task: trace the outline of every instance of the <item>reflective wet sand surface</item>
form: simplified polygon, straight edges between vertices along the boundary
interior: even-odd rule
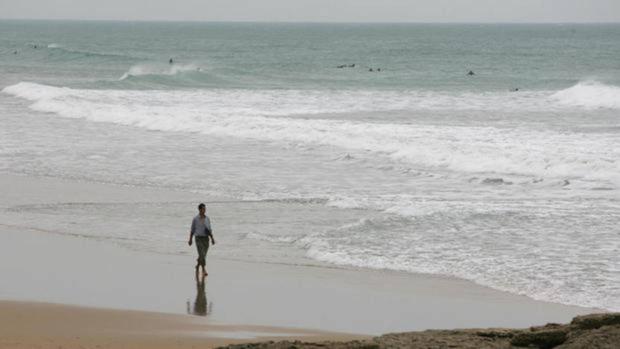
[[[494,327],[522,327],[549,322],[565,322],[575,315],[593,312],[589,309],[542,302],[476,285],[470,282],[457,279],[403,273],[327,267],[318,265],[296,265],[273,263],[259,263],[226,259],[227,248],[234,254],[234,245],[216,245],[218,256],[208,255],[209,275],[202,284],[194,275],[194,252],[191,248],[185,255],[169,255],[136,250],[98,239],[68,235],[48,229],[28,213],[11,211],[14,205],[74,202],[87,199],[91,202],[116,200],[128,203],[146,199],[163,204],[167,201],[186,200],[189,206],[196,199],[192,193],[178,193],[26,177],[4,175],[0,177],[4,190],[0,227],[0,274],[3,280],[0,286],[0,299],[7,299],[50,302],[108,308],[154,311],[176,314],[194,314],[197,321],[212,324],[238,324],[316,329],[352,333],[377,334],[389,332],[437,328]],[[187,238],[181,230],[179,242]],[[107,221],[90,223],[105,226]],[[181,249],[188,247],[176,241]]]

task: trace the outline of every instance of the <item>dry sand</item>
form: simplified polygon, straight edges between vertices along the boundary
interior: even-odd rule
[[[194,317],[170,314],[90,308],[42,303],[0,301],[0,348],[102,348],[209,348],[228,344],[267,340],[298,339],[310,341],[363,339],[363,336],[261,326],[249,326],[205,324]]]

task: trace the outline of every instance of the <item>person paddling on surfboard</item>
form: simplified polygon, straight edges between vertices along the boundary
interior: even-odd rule
[[[216,243],[213,236],[210,220],[206,213],[206,207],[204,203],[200,203],[198,206],[199,214],[193,218],[190,231],[190,235],[188,243],[191,247],[194,236],[195,238],[198,255],[197,264],[195,268],[196,274],[198,274],[200,266],[202,266],[203,274],[204,276],[208,275],[206,268],[206,256],[209,246],[209,238],[214,246]]]

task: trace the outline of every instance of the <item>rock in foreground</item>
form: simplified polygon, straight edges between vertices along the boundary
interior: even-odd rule
[[[431,330],[420,332],[415,332],[388,334],[363,341],[337,342],[322,342],[316,343],[296,341],[269,342],[233,345],[224,347],[230,349],[313,349],[317,348],[356,349],[407,348],[432,349],[455,348],[488,349],[529,348],[552,349],[574,349],[578,348],[607,349],[620,349],[620,313],[607,313],[575,317],[570,324],[548,324],[544,326],[525,329],[476,329],[454,330]]]

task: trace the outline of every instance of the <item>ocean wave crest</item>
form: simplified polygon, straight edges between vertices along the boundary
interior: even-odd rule
[[[620,109],[620,87],[612,85],[608,85],[595,81],[583,81],[571,87],[557,92],[552,95],[551,98],[564,105],[592,109],[604,108],[611,109]]]

